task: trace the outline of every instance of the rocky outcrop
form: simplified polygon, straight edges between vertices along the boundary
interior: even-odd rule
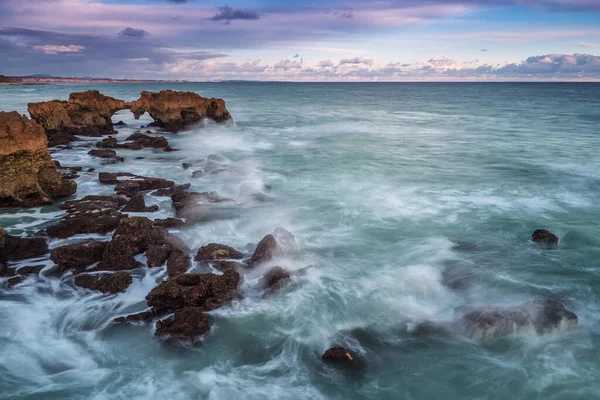
[[[74,285],[106,294],[113,294],[123,292],[127,289],[132,282],[132,276],[125,272],[116,272],[116,273],[100,276],[87,274],[83,275],[78,275],[74,280]]]
[[[266,274],[265,278],[266,284],[269,290],[273,292],[277,292],[287,284],[290,280],[290,276],[287,271],[280,267],[274,267]]]
[[[532,235],[532,241],[535,243],[551,246],[555,246],[558,245],[559,239],[556,235],[545,229],[537,229]]]
[[[15,236],[8,235],[4,229],[0,226],[0,264],[6,261],[10,261],[21,260],[41,256],[48,252],[48,246],[46,242],[43,238],[22,238]]]
[[[74,181],[64,180],[51,159],[47,147],[47,141],[43,127],[16,112],[0,112],[0,207],[14,206],[27,207],[53,203],[55,198],[69,196],[75,193],[77,185]]]
[[[174,316],[158,321],[156,324],[156,334],[157,336],[169,339],[184,339],[193,338],[204,334],[210,332],[209,320],[203,312],[202,308],[198,307],[187,307],[175,311]]]
[[[159,205],[146,206],[144,194],[137,194],[132,197],[122,210],[124,212],[155,212],[159,210]]]
[[[240,252],[229,246],[215,243],[212,243],[207,245],[200,248],[197,253],[195,260],[201,262],[205,262],[218,260],[233,259],[241,259],[245,256]]]
[[[295,238],[290,232],[282,228],[276,228],[274,232],[264,237],[258,244],[248,264],[251,267],[253,267],[271,260],[276,257],[280,257],[288,255],[293,251],[295,244]]]
[[[115,133],[111,120],[112,116],[116,111],[128,108],[126,101],[103,95],[96,90],[71,93],[68,101],[55,100],[46,102],[28,104],[28,110],[33,120],[37,121],[46,131],[52,143],[54,135],[61,135],[61,145],[65,142],[69,135],[94,136],[99,136]]]
[[[155,124],[173,132],[183,129],[188,125],[197,123],[201,121],[205,118],[211,119],[217,122],[222,122],[232,119],[225,106],[225,102],[221,99],[211,98],[204,98],[193,92],[180,92],[169,90],[165,90],[157,93],[143,91],[140,98],[130,104],[130,108],[136,118],[138,118],[146,112],[155,120]]]
[[[52,250],[50,259],[63,271],[70,269],[82,269],[102,260],[103,254],[106,248],[108,242],[96,241],[86,241],[86,242],[62,246],[56,248]]]
[[[337,368],[344,369],[354,370],[359,369],[363,369],[364,365],[361,359],[353,352],[343,347],[333,347],[325,351],[321,358],[325,362]]]
[[[99,175],[99,181],[104,184],[116,184],[115,191],[120,195],[131,197],[143,191],[162,189],[171,189],[176,187],[175,182],[160,178],[139,176],[129,173],[115,173],[101,172]]]
[[[117,155],[117,154],[114,150],[106,149],[93,149],[88,152],[88,154],[93,156],[98,157],[105,159],[104,164],[115,164],[120,162],[124,162],[124,158]]]

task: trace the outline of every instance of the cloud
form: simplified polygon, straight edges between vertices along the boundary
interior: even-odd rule
[[[302,66],[299,62],[287,60],[282,60],[274,65],[274,68],[276,69],[291,70],[300,69],[303,67]]]
[[[327,68],[334,67],[335,64],[329,59],[325,60],[323,60],[318,63],[317,65],[322,68]]]
[[[340,65],[345,64],[352,64],[357,65],[362,64],[372,66],[374,62],[374,60],[361,57],[355,57],[357,58],[345,59],[340,60]]]
[[[78,53],[85,49],[85,46],[73,45],[45,45],[41,46],[34,46],[34,49],[41,50],[46,54],[52,55],[56,55],[60,53]]]
[[[215,21],[225,21],[229,22],[233,20],[257,20],[261,18],[261,15],[257,11],[249,9],[234,9],[228,5],[226,5],[218,8],[219,11],[213,16],[208,19]]]
[[[490,49],[483,48],[482,47],[481,52],[488,52],[489,50]]]
[[[129,27],[126,27],[126,28],[119,32],[119,36],[127,38],[142,38],[150,34],[146,31],[142,29],[137,29]]]
[[[188,0],[163,0],[169,3],[178,4],[183,4],[188,2]]]
[[[300,57],[299,54],[295,54],[293,57],[293,58],[297,58]]]
[[[579,42],[579,47],[588,48],[596,47],[600,47],[600,44],[596,43],[586,42],[581,42],[580,44]]]

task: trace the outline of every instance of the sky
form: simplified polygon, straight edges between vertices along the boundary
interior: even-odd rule
[[[237,0],[4,0],[0,0],[0,74],[15,76],[42,74],[61,76],[193,80],[372,81],[548,81],[559,80],[600,81],[600,32],[600,0]]]

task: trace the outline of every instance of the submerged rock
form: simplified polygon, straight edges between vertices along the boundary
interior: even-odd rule
[[[197,123],[206,118],[219,122],[229,121],[231,117],[225,106],[225,102],[221,99],[211,98],[212,99],[204,98],[193,92],[178,92],[170,90],[166,90],[156,93],[143,91],[140,98],[130,104],[131,110],[137,119],[147,111],[155,121],[155,124],[173,132],[183,129],[189,125]]]
[[[168,229],[169,228],[177,228],[182,227],[186,224],[183,220],[176,218],[168,217],[170,218],[162,219],[155,219],[154,222],[157,225]]]
[[[100,276],[87,274],[75,276],[74,285],[91,290],[98,291],[105,294],[113,294],[125,291],[132,282],[132,276],[125,272],[116,272],[116,273]]]
[[[93,149],[88,152],[89,155],[106,159],[105,164],[112,164],[120,162],[124,162],[124,158],[119,156],[117,156],[117,154],[114,150],[106,149]]]
[[[169,144],[167,139],[163,136],[150,136],[145,134],[139,133],[135,133],[131,135],[125,140],[132,141],[143,148],[157,148],[162,149],[165,151],[173,151]]]
[[[295,245],[295,240],[293,235],[288,231],[281,228],[276,228],[274,233],[266,236],[259,242],[249,262],[249,266],[252,267],[269,261],[276,257],[284,256],[290,253],[293,249]]]
[[[197,261],[209,261],[229,259],[242,259],[244,256],[244,254],[240,252],[229,246],[215,243],[212,243],[207,245],[200,248],[197,253],[195,259]]]
[[[326,351],[321,357],[323,361],[336,367],[336,368],[349,369],[360,369],[364,368],[362,361],[355,353],[343,347],[332,347]]]
[[[265,278],[266,284],[269,289],[270,290],[275,292],[279,290],[285,286],[290,280],[290,276],[287,271],[280,267],[274,267],[266,274]]]
[[[234,271],[227,271],[223,275],[207,274],[183,274],[169,279],[158,286],[151,291],[146,298],[148,306],[152,307],[158,312],[169,312],[188,307],[198,307],[203,311],[209,311],[220,307],[228,303],[235,298],[240,278],[239,274]]]
[[[44,130],[41,126],[16,112],[0,112],[0,183],[0,207],[30,207],[53,203],[55,198],[69,196],[75,193],[77,186],[74,181],[63,179],[56,166],[52,161],[47,148],[47,140]]]
[[[556,235],[545,229],[537,229],[532,235],[532,241],[535,243],[547,245],[554,246],[558,245],[559,239]]]
[[[48,251],[48,246],[46,242],[43,238],[24,238],[8,235],[4,229],[0,226],[0,263],[7,261],[13,261],[26,259],[40,256],[46,254]]]
[[[102,260],[108,242],[96,241],[87,241],[85,242],[62,246],[53,249],[50,257],[53,262],[59,266],[62,271],[69,269],[82,269]]]
[[[208,318],[204,314],[202,308],[198,307],[186,307],[175,311],[173,316],[157,321],[156,326],[156,335],[162,337],[173,339],[184,339],[197,337],[208,333],[210,329]]]

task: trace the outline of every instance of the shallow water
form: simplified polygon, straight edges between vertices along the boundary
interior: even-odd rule
[[[106,167],[86,153],[97,139],[76,142],[73,150],[52,152],[63,165],[156,176],[192,184],[192,191],[214,191],[236,200],[236,207],[220,210],[192,228],[174,232],[194,249],[213,241],[244,250],[281,225],[295,234],[299,249],[295,256],[281,262],[294,273],[292,283],[276,296],[264,297],[260,287],[260,270],[247,276],[242,287],[244,299],[210,314],[212,329],[201,348],[165,345],[154,338],[152,325],[112,326],[112,318],[144,309],[144,297],[166,274],[160,269],[134,271],[134,282],[124,294],[106,296],[73,287],[69,276],[54,277],[49,259],[26,260],[19,265],[46,264],[47,272],[11,289],[0,287],[0,399],[238,399],[600,399],[600,160],[600,84],[327,84],[221,83],[217,84],[127,84],[19,86],[0,87],[0,110],[26,111],[27,102],[67,98],[70,92],[91,89],[126,100],[137,98],[141,90],[191,90],[205,96],[223,97],[236,122],[234,126],[209,125],[191,132],[167,136],[175,152],[117,150],[127,162]],[[558,294],[580,318],[576,330],[548,336],[520,335],[482,344],[455,335],[425,338],[407,332],[421,321],[451,322],[456,306],[511,306]],[[62,216],[56,205],[37,209],[0,211],[0,224],[11,234],[34,234]],[[361,376],[346,376],[323,365],[319,357],[328,347],[341,344],[363,354],[369,366]],[[530,234],[538,227],[549,228],[562,239],[558,249],[544,249],[530,243]],[[77,196],[112,192],[113,186],[98,184],[97,173],[81,173]],[[205,168],[206,157],[213,154],[225,157],[219,172],[192,179],[192,170]],[[470,272],[470,285],[458,292],[444,284],[446,276],[462,269]],[[147,116],[136,122],[130,112],[120,112],[113,118],[130,124],[117,135],[122,138],[151,121]],[[162,207],[153,217],[172,216],[170,199],[147,196],[147,202]],[[198,162],[198,168],[182,169],[182,162]],[[73,240],[51,240],[51,249]]]

